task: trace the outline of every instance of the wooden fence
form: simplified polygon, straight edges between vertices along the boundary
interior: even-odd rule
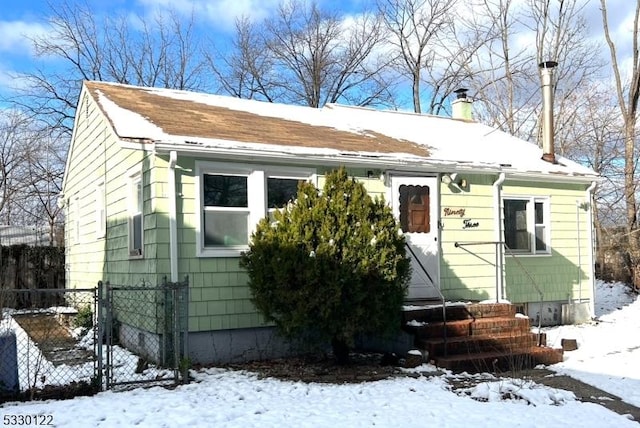
[[[12,290],[39,289],[63,289],[65,285],[65,264],[64,247],[34,246],[20,245],[0,246],[0,288]],[[54,305],[58,302],[49,301],[45,296],[43,302],[4,302],[4,306],[19,309],[26,304],[30,308],[35,304],[45,307]]]

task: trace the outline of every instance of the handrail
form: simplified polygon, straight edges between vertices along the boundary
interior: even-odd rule
[[[476,242],[455,242],[454,246],[470,253],[470,251],[464,248],[465,246],[484,245],[495,245],[496,260],[495,264],[496,274],[496,302],[499,302],[499,284],[498,275],[502,275],[503,264],[498,251],[498,247],[502,245],[507,254],[510,255],[527,277],[538,293],[540,298],[539,306],[538,327],[537,325],[538,333],[538,346],[541,346],[542,341],[541,330],[542,309],[542,305],[544,298],[544,294],[530,273],[517,258],[515,253],[509,248],[505,241],[478,241]]]
[[[405,245],[409,250],[413,258],[417,263],[423,272],[424,272],[431,282],[432,285],[439,295],[442,303],[443,331],[443,342],[444,356],[448,357],[447,334],[446,306],[445,297],[439,289],[435,284],[433,280],[420,260],[416,255],[409,243],[405,241]]]

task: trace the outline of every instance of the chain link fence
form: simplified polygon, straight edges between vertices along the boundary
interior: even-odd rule
[[[91,394],[99,390],[96,374],[97,366],[95,347],[97,338],[93,315],[96,309],[96,294],[94,289],[34,289],[28,290],[0,289],[0,309],[2,316],[0,323],[0,400],[60,398]]]
[[[142,284],[138,286],[118,286],[107,282],[99,284],[99,317],[103,320],[105,343],[104,357],[98,361],[104,361],[105,384],[107,389],[135,384],[151,383],[156,384],[178,383],[188,380],[188,327],[187,323],[188,293],[188,277],[182,282],[171,283],[165,277],[161,285]]]
[[[165,280],[159,285],[115,286],[106,282],[93,289],[0,289],[0,402],[19,400],[56,399],[92,394],[101,390],[150,384],[166,385],[186,382],[188,378],[188,277],[182,282],[172,283]]]

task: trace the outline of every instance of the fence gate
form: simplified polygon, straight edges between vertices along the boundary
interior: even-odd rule
[[[174,384],[188,381],[188,276],[183,282],[170,283],[165,278],[160,286],[152,286],[145,284],[134,286],[123,286],[100,282],[98,286],[99,293],[98,318],[99,322],[98,335],[104,338],[104,347],[97,351],[103,354],[98,357],[99,373],[104,373],[104,385],[106,389],[150,383],[155,384]]]

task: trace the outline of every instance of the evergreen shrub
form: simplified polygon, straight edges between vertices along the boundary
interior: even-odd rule
[[[273,322],[283,335],[290,338],[301,338],[314,344],[331,343],[335,358],[342,363],[347,361],[350,348],[357,334],[385,335],[398,330],[401,307],[411,274],[410,262],[405,253],[405,240],[389,206],[381,199],[371,199],[362,184],[347,176],[345,168],[328,173],[322,192],[309,182],[300,183],[296,200],[274,214],[274,222],[266,218],[261,220],[252,236],[249,251],[242,255],[241,264],[247,269],[253,302],[268,322]]]

